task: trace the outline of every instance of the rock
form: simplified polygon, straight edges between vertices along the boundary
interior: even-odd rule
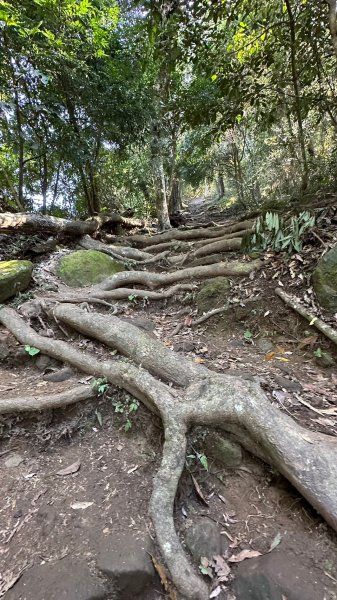
[[[107,588],[101,580],[93,575],[86,564],[75,559],[69,558],[65,558],[62,560],[58,560],[54,563],[49,563],[32,567],[24,572],[22,576],[13,589],[9,590],[6,595],[6,600],[102,600],[118,598],[109,594]]]
[[[218,277],[213,279],[206,281],[205,286],[204,284],[198,293],[196,303],[197,301],[198,310],[200,313],[207,312],[212,309],[217,308],[223,306],[226,302],[230,288],[230,280],[225,277]]]
[[[9,355],[10,353],[10,349],[8,343],[8,337],[6,336],[0,336],[0,360],[2,360],[6,359]]]
[[[315,356],[315,361],[320,367],[327,368],[335,366],[336,364],[335,360],[329,352],[322,351],[320,356]]]
[[[155,330],[156,326],[157,325],[148,319],[141,317],[136,317],[132,319],[127,318],[123,318],[122,320],[131,324],[147,332],[151,333]]]
[[[26,289],[30,282],[33,268],[33,264],[29,261],[25,260],[13,260],[11,261],[0,261],[0,302],[3,302],[17,293]]]
[[[138,540],[130,533],[116,534],[112,537],[101,539],[97,551],[97,568],[106,576],[112,579],[119,591],[118,600],[129,600],[135,597],[156,581],[156,575],[149,555],[152,547],[150,537],[143,540]]]
[[[206,518],[198,518],[186,531],[184,536],[186,545],[198,565],[200,564],[200,560],[202,557],[211,558],[215,555],[221,555],[225,553],[228,548],[229,543],[226,537],[220,534],[220,530],[216,523]]]
[[[285,598],[288,600],[316,600],[322,597],[322,592],[320,588],[319,579],[314,576],[315,569],[313,566],[310,578],[310,569],[299,562],[297,562],[296,557],[280,552],[275,552],[259,557],[244,561],[238,566],[233,587],[237,600],[282,600]]]
[[[58,275],[62,281],[71,287],[82,287],[88,285],[99,283],[108,277],[125,270],[123,265],[109,256],[101,252],[94,250],[79,250],[61,258],[58,268]]]
[[[273,343],[269,340],[263,337],[261,337],[256,340],[255,339],[255,344],[259,350],[260,350],[264,353],[270,352],[274,347]]]
[[[24,458],[18,454],[13,454],[5,460],[5,467],[8,468],[15,468],[17,467],[23,462]]]
[[[209,432],[205,440],[204,452],[207,457],[224,466],[234,468],[240,466],[242,459],[242,450],[240,445],[221,435],[215,432]]]
[[[286,378],[280,375],[273,375],[273,378],[280,388],[282,388],[288,391],[293,391],[297,392],[302,390],[302,386],[299,382],[292,380]]]
[[[176,342],[173,344],[173,350],[177,352],[181,351],[184,352],[189,352],[194,351],[195,347],[195,345],[193,342],[186,340],[182,341]]]
[[[312,275],[312,280],[314,289],[320,304],[326,309],[332,312],[337,311],[337,244],[323,256],[319,261]]]
[[[54,363],[53,359],[46,355],[42,354],[40,356],[39,354],[35,362],[35,365],[38,370],[43,371],[48,367],[49,367]]]
[[[71,378],[74,374],[73,370],[67,367],[65,367],[65,368],[50,372],[44,375],[43,378],[44,380],[52,382],[62,382],[67,380]]]

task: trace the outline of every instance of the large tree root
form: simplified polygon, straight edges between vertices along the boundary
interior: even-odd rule
[[[147,252],[144,252],[135,248],[125,246],[109,245],[99,241],[100,240],[95,240],[88,235],[84,235],[78,242],[80,246],[86,249],[100,251],[110,255],[115,258],[119,260],[122,258],[128,260],[134,261],[135,263],[149,259],[153,258],[151,254]]]
[[[224,240],[231,240],[234,238],[241,238],[252,230],[242,230],[244,231],[234,232],[229,234],[214,238],[210,238],[202,239],[198,241],[183,241],[175,240],[168,242],[146,246],[146,252],[155,254],[165,250],[169,250],[179,252],[184,252],[193,250],[201,248],[209,244]]]
[[[174,528],[173,515],[173,503],[179,478],[183,468],[185,451],[185,433],[193,425],[203,425],[243,432],[241,436],[246,447],[274,465],[325,518],[332,527],[337,531],[337,463],[336,459],[337,442],[335,438],[302,428],[270,402],[257,383],[228,375],[220,375],[175,354],[159,342],[128,323],[94,313],[89,314],[73,305],[58,305],[55,310],[58,319],[85,334],[117,348],[124,354],[142,366],[137,368],[133,363],[118,360],[101,361],[93,355],[76,349],[69,343],[40,336],[22,320],[14,310],[8,307],[0,308],[0,322],[8,328],[21,343],[33,345],[52,357],[65,361],[77,368],[93,375],[106,377],[113,384],[124,388],[162,417],[165,433],[162,463],[155,479],[150,510],[161,552],[181,596],[190,600],[206,600],[209,596],[207,585],[187,561]],[[177,386],[173,388],[166,385],[151,374],[164,378]]]
[[[320,319],[306,309],[297,298],[293,298],[280,288],[276,288],[275,292],[283,301],[295,311],[307,320],[316,328],[327,337],[337,345],[337,331]]]
[[[44,297],[48,300],[56,300],[60,302],[81,303],[85,302],[90,303],[94,303],[106,305],[112,307],[106,300],[114,301],[128,299],[134,300],[141,299],[148,301],[152,300],[159,301],[169,298],[184,291],[191,291],[195,289],[195,284],[179,284],[158,292],[149,290],[130,288],[118,288],[114,290],[110,290],[104,291],[96,290],[94,295],[89,294],[85,295],[84,290],[80,291],[73,295],[72,294],[59,296],[59,295]]]
[[[136,235],[132,236],[132,243],[142,247],[151,246],[155,244],[160,244],[174,240],[197,240],[211,238],[217,238],[225,236],[232,233],[239,232],[252,228],[254,221],[250,220],[248,221],[243,221],[229,226],[206,229],[198,228],[200,229],[182,230],[171,230],[150,237],[148,236]]]
[[[0,414],[19,412],[35,411],[39,411],[48,409],[64,407],[81,401],[96,397],[96,393],[89,385],[82,385],[58,394],[43,396],[33,396],[13,398],[0,399]]]

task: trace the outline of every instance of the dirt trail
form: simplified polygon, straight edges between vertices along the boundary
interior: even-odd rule
[[[0,474],[0,595],[10,600],[52,600],[58,598],[73,600],[136,598],[151,600],[174,597],[137,555],[138,565],[132,567],[132,550],[125,541],[125,554],[131,565],[125,579],[139,582],[145,572],[151,573],[143,586],[123,588],[121,570],[115,563],[107,569],[102,558],[120,537],[144,545],[152,542],[151,553],[160,564],[148,511],[153,475],[159,464],[162,441],[161,422],[141,404],[131,411],[132,400],[128,394],[103,386],[99,398],[60,410],[52,410],[38,414],[1,417]],[[226,547],[226,556],[237,555],[244,549],[262,554],[232,565],[224,589],[217,597],[227,600],[337,600],[337,537],[315,512],[282,477],[246,452],[233,465],[227,454],[227,464],[216,462],[211,450],[213,435],[204,428],[196,428],[190,433],[187,466],[181,481],[175,507],[176,527],[193,552],[200,543],[188,541],[200,520],[216,555]],[[171,298],[152,304],[136,298],[119,303],[120,316],[161,340],[170,349],[218,372],[242,374],[259,382],[274,403],[307,428],[337,436],[337,417],[320,412],[328,400],[331,407],[337,404],[337,380],[333,367],[322,368],[317,362],[310,344],[305,344],[307,325],[274,295],[275,282],[290,277],[286,266],[275,257],[270,257],[259,274],[230,282],[231,312],[216,316],[196,327],[190,325],[197,312],[197,294],[200,289],[180,294],[180,304]],[[10,335],[6,342],[12,349],[11,358],[3,361],[0,372],[0,398],[43,393],[53,394],[79,384],[87,385],[89,378],[72,370],[63,381],[50,381],[47,375],[63,366],[50,362],[45,366],[36,358],[27,355]],[[226,218],[215,209],[208,210],[201,198],[191,201],[189,225],[213,220],[222,224]],[[111,351],[71,333],[71,339],[83,349],[89,349],[102,358],[111,356]],[[76,577],[77,561],[81,565],[79,575],[86,583],[83,590],[54,577],[64,569]],[[318,338],[316,346],[332,351],[326,339]],[[208,471],[202,459],[205,455],[208,463]]]

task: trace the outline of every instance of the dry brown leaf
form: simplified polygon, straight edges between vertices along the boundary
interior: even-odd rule
[[[167,572],[164,566],[157,561],[154,556],[150,555],[152,560],[153,565],[159,576],[162,584],[167,594],[168,600],[178,600],[177,594],[173,586],[173,585],[168,577]]]
[[[193,321],[192,317],[189,315],[185,318],[184,323],[184,325],[189,327],[189,325],[190,327]]]
[[[245,549],[240,552],[240,553],[236,555],[232,555],[228,560],[229,562],[238,563],[243,561],[244,560],[256,557],[261,556],[261,553],[257,551],[249,549]]]
[[[197,481],[193,475],[191,474],[192,481],[194,485],[195,489],[196,492],[198,496],[207,507],[209,504],[205,498]]]
[[[318,338],[318,336],[316,335],[312,335],[307,337],[306,337],[301,340],[298,346],[299,349],[301,349],[307,346],[308,346],[312,347],[316,342]]]
[[[275,351],[270,351],[266,353],[264,358],[265,358],[266,361],[268,361],[272,360],[275,356]]]
[[[217,575],[217,578],[221,578],[221,582],[223,582],[227,581],[230,574],[231,570],[224,558],[220,555],[215,555],[213,558],[213,567]]]
[[[81,465],[81,461],[79,460],[77,460],[77,461],[66,467],[57,472],[56,475],[61,476],[66,476],[72,474],[73,474],[79,471]]]

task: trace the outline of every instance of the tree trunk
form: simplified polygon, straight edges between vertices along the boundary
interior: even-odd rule
[[[157,216],[160,230],[163,231],[171,229],[168,209],[165,176],[162,152],[162,145],[160,132],[158,122],[153,125],[152,145],[151,149],[153,173],[156,199]]]
[[[292,9],[290,4],[290,0],[285,0],[285,6],[286,4],[289,19],[290,37],[291,65],[292,78],[295,100],[295,109],[298,126],[298,138],[301,151],[302,161],[302,182],[301,187],[304,192],[308,188],[308,180],[309,174],[303,127],[301,112],[301,105],[298,80],[298,76],[296,62],[296,38],[295,23]]]
[[[223,174],[219,172],[217,180],[217,184],[218,194],[220,198],[223,198],[225,194],[225,188],[224,183]]]
[[[182,205],[181,190],[180,183],[179,179],[175,178],[174,178],[171,185],[171,190],[169,206],[169,211],[170,215],[173,215],[177,213],[182,210]]]
[[[334,51],[337,60],[337,18],[336,11],[337,9],[336,0],[328,0],[329,10],[329,25],[331,36],[332,43]]]

